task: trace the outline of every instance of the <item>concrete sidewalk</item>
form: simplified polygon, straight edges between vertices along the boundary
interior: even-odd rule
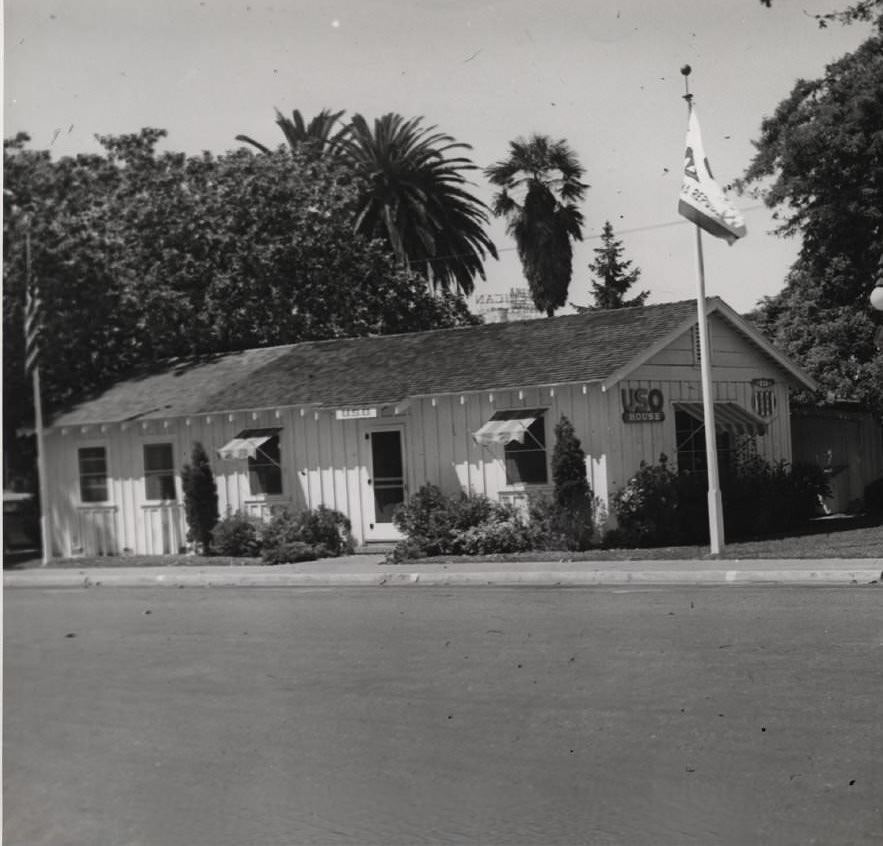
[[[811,560],[807,559],[626,561],[413,563],[389,566],[380,555],[359,555],[290,565],[266,566],[120,567],[69,569],[34,569],[4,572],[4,588],[149,587],[366,587],[462,586],[479,587],[576,587],[634,585],[748,585],[752,584],[861,585],[883,581],[883,558]]]

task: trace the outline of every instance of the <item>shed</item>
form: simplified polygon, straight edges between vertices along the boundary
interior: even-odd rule
[[[186,545],[180,471],[197,441],[209,452],[218,484],[221,513],[239,511],[265,518],[280,508],[299,509],[324,505],[347,514],[359,545],[393,541],[399,536],[391,518],[396,507],[426,482],[450,492],[466,490],[517,503],[551,490],[550,461],[556,423],[566,414],[586,450],[586,474],[603,513],[611,497],[641,465],[665,453],[683,467],[702,469],[704,459],[696,304],[693,300],[550,318],[386,336],[339,339],[249,350],[196,360],[176,361],[131,377],[55,416],[46,432],[50,527],[55,555],[177,552]],[[816,389],[813,381],[719,298],[707,299],[719,457],[726,464],[756,453],[769,460],[790,459],[789,387]]]

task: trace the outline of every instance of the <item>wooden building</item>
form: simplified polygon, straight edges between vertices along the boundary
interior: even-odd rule
[[[50,527],[55,555],[177,552],[186,545],[180,471],[198,441],[212,458],[222,513],[238,510],[263,517],[280,508],[300,509],[324,504],[349,516],[359,545],[396,539],[392,516],[395,507],[428,481],[448,492],[471,490],[502,500],[524,501],[529,492],[551,490],[550,460],[556,423],[566,414],[586,451],[588,481],[603,507],[645,460],[653,463],[663,452],[681,466],[701,467],[705,461],[695,303],[684,302],[392,336],[343,339],[250,350],[197,361],[170,362],[166,368],[132,377],[56,416],[46,431]],[[816,388],[814,382],[718,298],[707,300],[720,461],[726,464],[753,453],[770,460],[792,459],[788,387]]]

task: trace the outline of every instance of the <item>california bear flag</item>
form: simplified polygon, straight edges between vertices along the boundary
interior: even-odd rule
[[[742,214],[732,206],[713,178],[704,150],[696,110],[691,107],[689,114],[683,179],[679,197],[678,212],[711,235],[725,239],[730,245],[747,233]]]

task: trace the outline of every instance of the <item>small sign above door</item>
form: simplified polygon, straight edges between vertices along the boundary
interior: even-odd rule
[[[341,420],[376,418],[378,415],[378,411],[376,407],[366,407],[364,408],[341,408],[335,410],[335,419]]]

